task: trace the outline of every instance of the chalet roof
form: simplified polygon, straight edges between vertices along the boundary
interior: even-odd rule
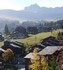
[[[1,48],[0,47],[0,51],[4,52],[5,50]]]
[[[5,48],[9,48],[13,47],[18,48],[22,48],[24,46],[23,43],[15,42],[10,42],[6,40],[5,42],[4,40],[4,46],[3,44],[2,49],[4,47]]]
[[[30,53],[28,54],[23,58],[25,58],[33,59],[32,53]]]
[[[32,51],[36,48],[39,52],[40,51],[45,48],[45,46],[39,43],[40,44],[37,44],[29,48],[29,52],[34,52]]]
[[[47,47],[43,49],[43,50],[38,53],[41,55],[51,55],[57,51],[61,50],[61,49],[63,46],[47,46]],[[32,53],[28,53],[30,54],[28,54],[23,58],[33,59]]]
[[[21,48],[21,47],[12,43],[10,45],[17,48]]]
[[[63,46],[47,46],[47,47],[43,49],[43,50],[38,53],[41,55],[51,55],[57,51],[59,51]]]
[[[27,59],[25,58],[30,59],[34,59],[33,55],[32,54],[34,53],[30,53],[28,54],[23,58]],[[40,59],[38,54],[37,60],[38,59]],[[36,59],[35,58],[35,60],[36,60]]]
[[[41,43],[46,46],[59,46],[59,42],[56,38],[55,40],[55,37],[49,36],[51,37],[48,37],[44,39],[43,40]]]

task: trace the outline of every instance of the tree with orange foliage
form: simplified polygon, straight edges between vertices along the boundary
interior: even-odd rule
[[[32,60],[31,58],[31,65],[30,66],[31,70],[47,70],[48,64],[47,66],[47,62],[45,56],[41,56],[38,54],[38,50],[35,48],[32,54],[33,58]]]
[[[11,61],[14,56],[14,54],[12,50],[11,49],[7,49],[2,55],[3,59],[6,61]]]
[[[33,59],[31,59],[31,63],[30,68],[33,70],[41,70],[40,59],[40,57],[38,53],[38,50],[35,48],[32,54]]]
[[[44,70],[48,70],[48,66],[47,61],[45,57],[46,56],[41,56],[41,69]]]

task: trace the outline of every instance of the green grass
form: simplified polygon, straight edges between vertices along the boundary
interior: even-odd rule
[[[31,47],[29,46],[34,45],[41,42],[41,40],[47,37],[52,36],[53,36],[57,38],[58,31],[59,32],[63,32],[63,30],[56,30],[55,32],[55,30],[51,32],[44,32],[34,35],[32,35],[32,36],[25,39],[17,39],[9,40],[14,42],[17,41],[23,43],[25,43],[23,44],[27,47]],[[0,46],[4,45],[3,44],[3,42],[0,42]]]
[[[28,34],[29,37],[33,36],[35,34]]]
[[[2,42],[0,42],[0,47],[4,45],[4,43]]]
[[[38,43],[43,39],[49,36],[51,36],[51,32],[45,32],[47,33],[44,32],[42,33],[40,33],[36,35],[34,35],[31,37],[24,39],[20,39],[10,40],[12,41],[16,41],[24,43],[25,46],[28,47],[30,46]]]
[[[57,39],[58,32],[63,32],[63,30],[56,30],[55,32],[55,30],[51,32],[45,32],[34,35],[31,36],[31,37],[24,39],[15,39],[10,41],[16,41],[24,43],[24,45],[28,47],[35,44],[40,43],[41,40],[47,37],[52,36],[56,37]]]

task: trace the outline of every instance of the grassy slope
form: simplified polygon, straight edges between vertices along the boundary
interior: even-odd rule
[[[52,35],[51,32],[45,32],[47,33],[44,32],[42,33],[40,33],[36,35],[34,35],[31,37],[25,39],[21,39],[11,40],[12,41],[16,41],[24,43],[25,46],[28,46],[33,45],[40,42],[41,40],[47,37]]]
[[[24,43],[25,46],[28,47],[31,45],[33,45],[40,42],[41,40],[47,37],[52,36],[57,37],[57,35],[59,31],[62,32],[63,32],[63,30],[55,30],[57,31],[49,32],[45,32],[34,35],[31,36],[31,37],[24,39],[20,39],[10,40],[12,41],[16,41]],[[4,45],[2,44],[4,43],[0,42],[0,46]]]
[[[57,31],[49,32],[45,32],[34,35],[31,35],[33,36],[25,39],[21,39],[11,40],[12,41],[16,41],[24,43],[26,46],[34,45],[34,44],[38,43],[43,39],[47,37],[52,36],[57,37],[58,32],[63,32],[63,30],[55,30]]]
[[[0,42],[0,47],[4,45],[4,43],[2,42]]]

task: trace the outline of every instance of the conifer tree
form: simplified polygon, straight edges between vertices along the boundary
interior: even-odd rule
[[[5,35],[9,35],[10,33],[9,28],[8,30],[8,25],[6,23],[5,28]]]

